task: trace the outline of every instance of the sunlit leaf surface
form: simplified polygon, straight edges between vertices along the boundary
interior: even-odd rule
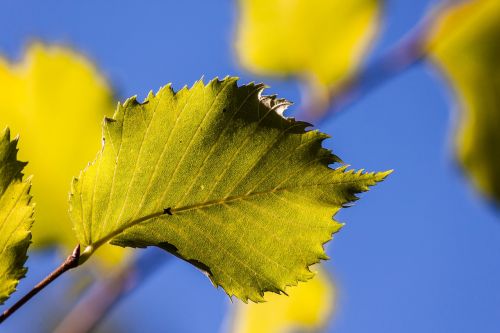
[[[239,0],[239,16],[236,41],[236,50],[241,63],[250,70],[260,74],[286,76],[291,75],[303,78],[318,89],[338,87],[359,65],[373,38],[379,21],[380,0],[296,0],[292,1],[276,0]]]
[[[34,205],[31,202],[31,197],[29,193],[31,185],[30,179],[23,180],[23,175],[22,171],[26,164],[17,160],[17,138],[11,141],[10,138],[10,131],[7,129],[0,133],[0,305],[6,300],[15,289],[19,281],[25,274],[27,269],[23,266],[27,258],[27,250],[30,243],[31,237],[30,229],[33,222],[32,218]]]
[[[320,270],[316,277],[306,283],[302,283],[288,291],[289,297],[285,297],[273,294],[267,297],[267,302],[258,304],[252,303],[247,304],[241,303],[237,304],[235,309],[230,318],[231,328],[229,332],[234,333],[264,333],[309,332],[320,332],[326,325],[329,318],[331,318],[334,306],[335,290],[333,285],[326,273]]]
[[[71,199],[71,215],[78,240],[83,247],[82,262],[103,244],[110,242],[124,246],[141,247],[155,245],[170,251],[205,271],[214,283],[223,287],[227,293],[245,300],[262,301],[264,291],[280,292],[287,286],[313,277],[307,266],[327,258],[322,247],[342,225],[331,218],[342,206],[356,199],[355,195],[385,178],[388,173],[367,173],[347,171],[345,166],[333,170],[327,166],[340,160],[320,145],[328,136],[317,131],[305,131],[309,124],[284,118],[281,114],[290,103],[272,96],[261,96],[263,85],[250,84],[239,88],[234,77],[222,81],[214,80],[206,85],[199,80],[191,89],[185,88],[176,93],[167,85],[155,95],[151,92],[142,104],[132,98],[120,105],[112,119],[107,119],[103,128],[105,146],[93,164],[83,171],[73,185]]]
[[[457,105],[460,111],[459,123],[456,138],[456,149],[459,160],[477,188],[487,196],[500,202],[500,0],[482,0],[467,2],[446,12],[440,20],[433,33],[429,42],[429,49],[435,63],[441,68],[453,87],[458,101]]]
[[[67,48],[59,47],[48,47],[33,43],[28,49],[20,62],[12,63],[0,57],[0,123],[8,125],[13,132],[22,135],[20,158],[31,160],[25,171],[35,176],[36,182],[33,193],[37,198],[37,221],[33,230],[33,240],[36,247],[63,243],[72,249],[76,243],[68,214],[68,190],[72,178],[87,161],[95,157],[95,153],[100,147],[101,123],[105,114],[111,114],[115,106],[110,89],[103,78],[86,58]],[[105,256],[110,260],[119,257],[119,251],[113,250]]]

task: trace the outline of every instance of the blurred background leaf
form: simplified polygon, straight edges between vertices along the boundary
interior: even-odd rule
[[[478,0],[465,2],[446,11],[437,23],[428,42],[428,49],[435,64],[441,69],[456,93],[457,107],[460,111],[458,128],[456,134],[456,150],[459,161],[477,189],[488,197],[500,203],[500,61],[500,0]]]
[[[245,304],[239,301],[231,312],[229,320],[231,324],[230,333],[274,333],[297,332],[319,332],[325,328],[326,324],[333,314],[336,293],[335,288],[327,273],[321,269],[315,277],[309,281],[287,289],[289,297],[273,294],[268,295],[266,303],[251,303]]]
[[[36,224],[33,229],[33,240],[35,248],[63,244],[70,250],[76,244],[68,214],[68,195],[72,178],[82,166],[94,159],[96,151],[100,149],[101,124],[105,114],[112,114],[115,104],[111,89],[105,80],[89,60],[69,48],[58,46],[45,46],[41,44],[33,44],[28,47],[22,60],[17,64],[0,57],[0,123],[8,125],[14,133],[19,133],[22,139],[20,143],[20,159],[25,161],[29,155],[30,162],[25,172],[35,176],[33,194],[37,197]],[[109,251],[102,251],[99,257],[108,262],[116,262],[122,255],[123,249],[110,246]]]
[[[329,95],[341,86],[359,66],[375,35],[379,21],[381,0],[352,0],[348,1],[338,0],[296,0],[292,1],[282,0],[239,0],[239,20],[235,44],[238,57],[241,63],[246,69],[261,75],[297,76],[305,82],[309,100],[314,112],[320,112],[329,101]]]

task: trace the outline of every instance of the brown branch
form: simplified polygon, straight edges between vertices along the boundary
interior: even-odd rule
[[[67,257],[63,263],[40,282],[30,291],[18,301],[8,309],[3,312],[0,316],[0,324],[26,303],[43,289],[47,286],[54,281],[65,272],[78,266],[78,263],[80,255],[80,245],[77,245],[74,249],[72,253]]]

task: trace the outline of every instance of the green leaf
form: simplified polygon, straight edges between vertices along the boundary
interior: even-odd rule
[[[460,114],[458,128],[456,134],[456,150],[459,161],[477,189],[488,197],[500,202],[500,155],[499,151],[500,143],[500,0],[480,0],[465,2],[459,6],[453,7],[442,16],[430,37],[428,46],[430,54],[435,63],[445,74],[456,93]]]
[[[11,141],[9,128],[0,133],[0,253],[0,305],[15,291],[18,281],[25,276],[27,269],[23,266],[27,258],[27,250],[29,246],[31,238],[31,234],[30,229],[33,222],[32,218],[34,206],[31,202],[31,196],[28,194],[31,186],[30,178],[22,180],[23,175],[22,170],[27,163],[18,161],[17,158],[17,138]]]
[[[88,160],[93,158],[100,145],[100,122],[106,113],[112,112],[116,104],[111,90],[103,77],[89,60],[82,55],[68,48],[59,46],[47,46],[36,43],[28,47],[21,61],[12,63],[0,57],[0,123],[8,124],[12,131],[20,134],[23,139],[20,143],[20,158],[31,160],[25,172],[36,176],[37,184],[32,193],[37,199],[37,222],[33,227],[33,248],[39,248],[50,246],[64,246],[63,251],[72,250],[75,246],[76,242],[67,213],[68,187],[73,177]],[[106,251],[99,262],[110,262],[115,263],[123,256],[117,247],[114,251]],[[47,149],[55,143],[58,149]]]
[[[301,283],[297,287],[290,290],[288,297],[283,297],[273,294],[267,296],[267,302],[255,304],[251,303],[247,304],[239,303],[231,313],[229,320],[231,327],[230,332],[235,333],[265,333],[288,332],[319,332],[323,329],[333,313],[336,292],[334,286],[327,273],[323,270],[319,270],[317,275],[311,280],[306,283]]]
[[[205,86],[200,80],[190,89],[184,88],[175,94],[170,86],[163,87],[155,96],[152,92],[143,103],[137,103],[135,96],[119,106],[113,118],[104,120],[104,145],[95,162],[86,168],[74,182],[70,199],[70,213],[78,239],[83,248],[82,262],[101,245],[110,241],[114,244],[133,247],[158,246],[175,254],[205,271],[216,286],[221,285],[228,294],[245,300],[262,301],[263,291],[281,292],[287,286],[313,277],[307,266],[327,258],[322,247],[341,226],[331,218],[343,205],[356,199],[355,195],[384,178],[388,172],[378,174],[346,171],[346,166],[333,170],[327,166],[341,160],[320,146],[328,136],[317,131],[304,131],[309,124],[284,118],[281,114],[290,103],[272,96],[261,96],[263,85],[236,86],[236,78],[228,78],[222,81],[214,80]]]

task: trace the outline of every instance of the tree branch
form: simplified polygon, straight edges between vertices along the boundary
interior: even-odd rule
[[[458,0],[442,0],[423,17],[418,24],[387,52],[373,62],[362,68],[340,87],[331,92],[328,98],[329,102],[322,111],[313,113],[308,111],[306,107],[304,112],[298,116],[317,123],[323,123],[331,117],[353,105],[362,98],[403,72],[424,60],[427,55],[426,45],[429,34],[438,19],[444,11],[461,2]]]
[[[40,282],[30,291],[18,301],[8,309],[3,312],[0,316],[0,324],[4,321],[16,311],[47,286],[54,281],[65,272],[78,266],[78,263],[80,255],[80,245],[77,245],[72,252],[61,265],[52,272],[45,278]]]

